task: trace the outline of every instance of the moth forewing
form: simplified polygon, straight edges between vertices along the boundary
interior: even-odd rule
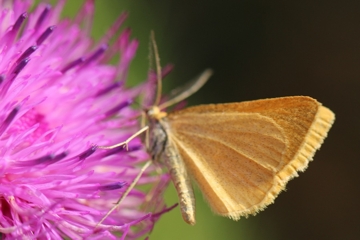
[[[169,114],[168,121],[171,134],[189,172],[198,184],[214,212],[236,220],[249,214],[254,214],[273,202],[277,195],[282,191],[289,180],[305,169],[316,151],[322,143],[334,120],[334,114],[315,100],[309,97],[287,97],[236,103],[203,105],[192,107]]]

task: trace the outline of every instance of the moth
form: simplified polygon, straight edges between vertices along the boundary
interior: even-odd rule
[[[305,96],[294,96],[233,103],[201,105],[167,113],[164,109],[187,98],[202,87],[212,74],[211,70],[206,70],[190,87],[179,93],[173,99],[160,104],[161,88],[161,67],[156,44],[154,39],[152,42],[155,54],[157,70],[158,88],[157,98],[152,106],[145,111],[148,124],[133,136],[144,132],[148,132],[146,139],[147,150],[153,162],[158,163],[166,168],[177,191],[179,199],[180,211],[185,222],[191,225],[196,224],[195,213],[195,199],[192,186],[191,179],[195,181],[212,209],[215,213],[236,220],[243,216],[256,213],[272,203],[285,186],[289,180],[297,176],[299,171],[304,171],[323,142],[335,119],[334,113],[313,98]],[[140,177],[141,172],[138,177],[128,189],[114,207],[106,216],[118,206]],[[152,163],[148,162],[143,168],[142,172]],[[111,147],[116,147],[125,143],[121,143]]]

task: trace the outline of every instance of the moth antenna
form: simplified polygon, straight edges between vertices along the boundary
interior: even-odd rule
[[[155,106],[159,105],[161,99],[162,87],[162,72],[160,63],[160,59],[158,49],[155,38],[155,34],[154,31],[151,31],[150,39],[151,45],[155,59],[155,63],[157,82],[157,89],[156,96],[154,104]]]
[[[179,94],[173,98],[159,105],[160,110],[161,109],[164,109],[175,104],[180,102],[187,98],[199,90],[208,80],[213,73],[214,72],[210,69],[206,69],[194,82],[191,82],[191,85],[184,91],[183,91]]]

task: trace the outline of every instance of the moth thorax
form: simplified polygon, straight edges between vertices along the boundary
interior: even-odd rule
[[[165,130],[161,123],[157,120],[156,119],[150,122],[149,141],[148,153],[150,154],[153,161],[158,162],[161,160],[161,157],[164,151],[167,141],[167,135]]]
[[[147,113],[149,117],[155,119],[159,120],[167,116],[167,113],[160,110],[160,108],[156,106],[152,106],[148,111]]]

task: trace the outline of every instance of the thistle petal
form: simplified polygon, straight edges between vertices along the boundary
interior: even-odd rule
[[[139,164],[149,159],[139,139],[134,139],[129,145],[129,151],[119,148],[108,150],[99,149],[95,144],[102,145],[121,142],[138,129],[138,123],[132,118],[140,112],[131,108],[131,103],[143,90],[143,86],[130,89],[124,87],[129,67],[138,46],[138,41],[130,39],[130,30],[125,30],[115,41],[111,41],[128,14],[122,14],[96,47],[93,47],[93,41],[89,36],[92,24],[94,9],[94,1],[87,0],[74,21],[58,19],[65,1],[60,0],[56,6],[41,4],[30,11],[32,0],[17,1],[13,0],[0,8],[1,13],[0,20],[0,184],[0,233],[8,239],[38,238],[55,239],[72,238],[76,239],[83,238],[91,239],[116,238],[115,231],[123,238],[135,238],[150,232],[158,216],[141,210],[141,205],[145,203],[146,193],[138,189],[133,189],[118,210],[113,212],[101,225],[97,225],[104,215],[109,210],[140,171]],[[155,169],[150,169],[144,173],[138,184],[151,184],[158,180],[150,174]],[[115,67],[104,62],[113,54],[117,54],[121,57]],[[155,208],[157,213],[166,212],[166,208],[162,200],[157,200]],[[111,54],[107,54],[108,49],[112,50]],[[137,226],[137,232],[131,226]],[[112,47],[109,42],[115,43]]]

